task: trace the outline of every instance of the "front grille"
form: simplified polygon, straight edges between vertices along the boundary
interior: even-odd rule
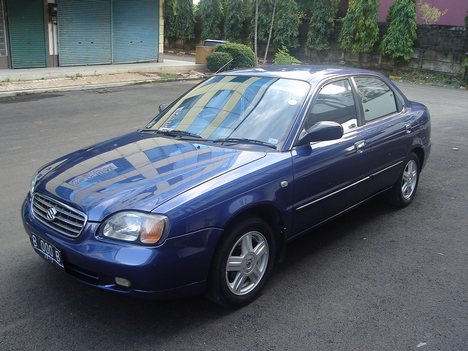
[[[67,236],[75,238],[79,236],[87,220],[87,216],[83,213],[50,197],[37,193],[35,193],[33,198],[32,205],[33,212],[36,218],[46,225],[52,228],[58,232]]]

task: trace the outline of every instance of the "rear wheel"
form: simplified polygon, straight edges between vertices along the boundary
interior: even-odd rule
[[[419,157],[415,154],[411,152],[405,161],[405,165],[397,181],[394,185],[390,191],[389,195],[389,199],[392,204],[397,207],[404,207],[410,204],[413,200],[415,196],[419,180],[420,164]]]
[[[268,224],[259,218],[250,218],[241,221],[226,232],[226,236],[218,249],[214,259],[210,280],[209,297],[218,304],[231,307],[241,306],[252,302],[259,294],[271,273],[275,259],[276,249],[275,239],[272,231]]]

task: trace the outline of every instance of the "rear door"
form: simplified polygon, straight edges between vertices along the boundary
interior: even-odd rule
[[[362,150],[369,168],[369,180],[366,187],[366,195],[369,196],[392,185],[396,180],[402,168],[404,160],[410,147],[412,138],[412,118],[394,90],[380,78],[375,76],[354,76],[353,81],[359,100],[362,113],[362,125],[360,133],[364,144]]]

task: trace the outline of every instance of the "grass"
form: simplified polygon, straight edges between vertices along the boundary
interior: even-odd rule
[[[176,77],[175,75],[163,72],[159,73],[158,74],[161,79],[167,79],[165,80],[171,79],[175,79]]]

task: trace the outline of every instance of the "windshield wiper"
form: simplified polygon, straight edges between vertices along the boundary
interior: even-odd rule
[[[277,149],[277,148],[274,144],[258,140],[245,138],[221,138],[223,139],[218,139],[212,140],[212,142],[217,143],[222,143],[243,144],[251,144],[260,145],[268,147],[275,149]]]
[[[185,131],[172,129],[153,129],[147,128],[145,129],[140,129],[140,132],[151,132],[168,136],[175,137],[182,139],[203,139],[202,137],[197,134]]]

